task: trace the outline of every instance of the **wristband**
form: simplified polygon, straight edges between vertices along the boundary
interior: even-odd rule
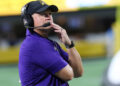
[[[75,46],[73,42],[74,41],[71,41],[71,45],[69,45],[65,44],[65,47],[69,49],[74,47]]]

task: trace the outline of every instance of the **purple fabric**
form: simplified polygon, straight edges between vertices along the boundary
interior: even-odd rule
[[[64,51],[61,48],[57,43],[53,41],[46,38],[42,37],[36,33],[31,34],[28,30],[26,35],[27,35],[25,39],[21,45],[19,56],[19,74],[22,86],[68,86],[68,83],[56,77],[54,74],[59,71],[63,68],[68,64],[68,54]],[[57,48],[57,50],[56,51],[55,44]]]

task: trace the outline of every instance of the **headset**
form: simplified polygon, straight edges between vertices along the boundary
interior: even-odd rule
[[[29,3],[27,4],[26,5],[22,7],[21,13],[21,17],[24,25],[26,29],[27,28],[34,27],[34,24],[33,19],[31,15],[27,13],[27,10],[29,6]]]
[[[31,31],[34,29],[41,27],[46,27],[51,25],[50,22],[47,23],[41,26],[34,27],[34,23],[33,19],[31,15],[27,13],[27,10],[29,6],[29,3],[27,4],[26,5],[22,7],[21,13],[21,17],[24,25],[25,27],[26,28],[27,28]],[[42,28],[41,30],[43,30]]]

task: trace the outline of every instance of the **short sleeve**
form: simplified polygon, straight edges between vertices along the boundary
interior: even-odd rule
[[[56,42],[59,52],[64,59],[68,62],[69,62],[69,58],[68,53],[63,50],[57,42]]]
[[[54,74],[59,71],[63,68],[68,64],[61,56],[58,51],[54,48],[54,44],[50,42],[43,42],[45,43],[41,43],[37,46],[38,45],[33,46],[35,47],[35,51],[33,51],[32,57],[32,61],[36,64],[40,66],[49,72],[53,74]]]

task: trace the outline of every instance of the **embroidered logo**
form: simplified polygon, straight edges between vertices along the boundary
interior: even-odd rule
[[[44,4],[46,3],[41,0],[40,1],[41,5],[46,5]]]

